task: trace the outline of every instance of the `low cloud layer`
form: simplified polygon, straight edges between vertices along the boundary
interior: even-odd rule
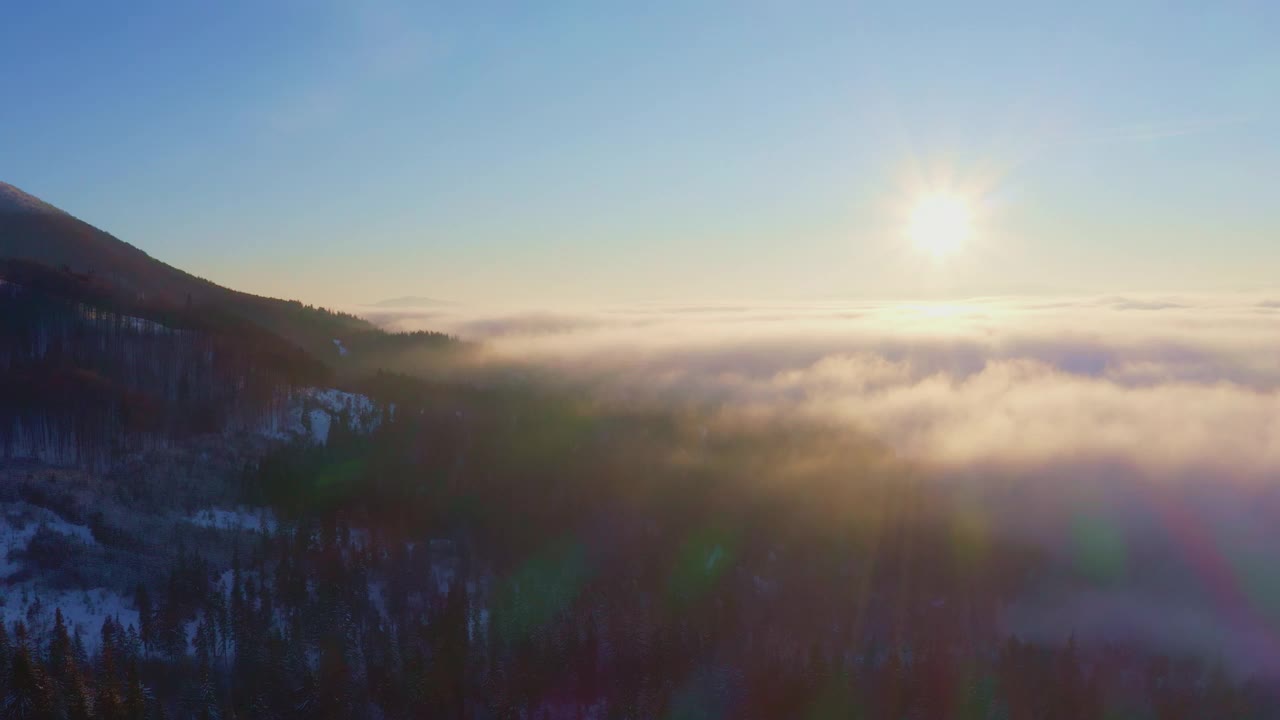
[[[1280,310],[1264,297],[991,298],[945,304],[843,303],[650,306],[510,312],[457,308],[420,315],[384,312],[375,319],[397,329],[434,328],[482,341],[491,362],[535,362],[595,385],[619,398],[659,398],[763,415],[799,414],[847,423],[879,438],[906,458],[950,469],[997,466],[1026,468],[1069,460],[1123,462],[1157,473],[1209,470],[1245,479],[1280,476]]]
[[[1133,637],[1166,650],[1222,657],[1241,672],[1280,675],[1280,572],[1269,559],[1280,542],[1280,302],[1270,296],[991,298],[951,303],[857,303],[661,305],[531,311],[452,307],[424,314],[383,312],[374,318],[391,329],[440,329],[482,343],[483,364],[543,368],[617,402],[687,405],[715,413],[779,420],[802,418],[869,434],[975,503],[992,527],[1043,543],[1058,567],[1009,611],[1006,621],[1014,633],[1059,641],[1069,633],[1096,641]]]

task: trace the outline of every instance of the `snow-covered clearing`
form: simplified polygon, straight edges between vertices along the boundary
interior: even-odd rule
[[[333,423],[340,422],[353,432],[361,434],[371,433],[381,424],[382,418],[381,408],[365,395],[347,392],[331,388],[305,388],[292,394],[283,417],[275,420],[262,430],[266,436],[284,440],[303,439],[318,445],[327,444]]]
[[[25,622],[32,637],[41,638],[53,628],[55,611],[61,609],[67,628],[73,636],[79,634],[89,652],[95,652],[100,642],[100,630],[105,617],[113,617],[124,627],[138,626],[138,613],[130,601],[115,592],[102,588],[86,590],[53,590],[38,587],[30,582],[3,587],[0,591],[0,615],[7,626],[19,620]]]
[[[22,502],[0,505],[0,580],[0,618],[7,626],[19,620],[26,623],[33,637],[41,637],[51,629],[56,610],[61,609],[68,627],[73,634],[79,631],[87,649],[92,653],[100,640],[99,630],[105,617],[118,618],[123,625],[137,624],[138,616],[131,604],[118,594],[105,588],[82,590],[57,590],[41,587],[35,581],[13,582],[6,579],[23,569],[19,557],[36,534],[43,528],[66,536],[86,545],[96,545],[89,527],[66,522],[48,509]]]
[[[241,530],[274,532],[276,525],[276,520],[273,513],[269,510],[264,508],[249,508],[227,509],[214,507],[201,510],[186,518],[187,522],[196,526],[227,530]]]
[[[31,540],[41,527],[76,539],[88,545],[94,545],[95,541],[90,530],[87,526],[73,524],[65,521],[48,509],[22,502],[0,505],[0,579],[9,577],[22,568],[16,557],[28,547]]]

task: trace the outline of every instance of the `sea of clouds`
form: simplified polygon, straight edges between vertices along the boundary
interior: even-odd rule
[[[1026,636],[1113,639],[1126,634],[1174,650],[1217,656],[1243,671],[1280,674],[1280,568],[1272,561],[1280,542],[1280,298],[1277,294],[1069,297],[991,297],[948,302],[858,302],[657,304],[535,310],[448,306],[363,313],[391,330],[443,330],[479,343],[480,364],[533,366],[620,402],[683,404],[776,421],[818,421],[874,437],[899,456],[959,493],[968,493],[995,527],[1041,541],[1064,570],[1008,610],[1010,626]]]
[[[393,329],[438,329],[481,342],[490,361],[532,362],[597,385],[618,396],[659,397],[757,414],[799,414],[842,421],[873,435],[912,460],[951,470],[995,466],[1031,468],[1069,460],[1118,462],[1155,475],[1213,472],[1236,480],[1271,479],[1280,472],[1280,293],[1269,295],[1063,298],[985,298],[944,303],[859,303],[652,305],[536,311],[452,307],[371,314],[376,320]]]

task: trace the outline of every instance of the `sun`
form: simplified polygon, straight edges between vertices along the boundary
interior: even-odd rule
[[[947,192],[935,192],[920,196],[911,210],[906,234],[918,249],[931,255],[937,260],[956,253],[964,244],[972,230],[972,212],[967,202],[960,196]]]

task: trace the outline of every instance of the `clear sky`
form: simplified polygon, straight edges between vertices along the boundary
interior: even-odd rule
[[[406,3],[298,1],[50,2],[11,3],[0,12],[0,176],[178,266],[236,288],[324,303],[362,302],[409,294],[464,301],[645,300],[1003,293],[1032,290],[1095,291],[1246,289],[1275,284],[1280,265],[1280,3],[1185,2],[896,2]],[[964,248],[942,260],[926,257],[904,240],[905,206],[937,186],[964,194],[975,221]]]

